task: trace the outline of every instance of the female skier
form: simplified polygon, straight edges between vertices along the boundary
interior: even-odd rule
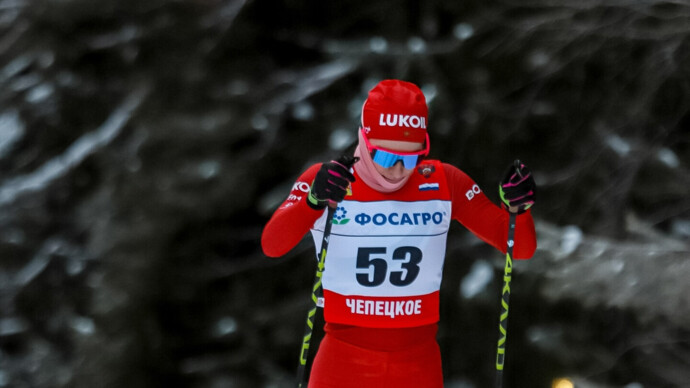
[[[498,187],[503,209],[493,204],[470,177],[454,166],[435,160],[426,160],[430,146],[427,130],[428,118],[426,100],[420,89],[412,83],[398,80],[383,80],[370,91],[362,109],[359,142],[353,156],[360,158],[350,169],[346,159],[313,165],[299,177],[290,194],[265,226],[262,237],[262,247],[268,257],[284,256],[310,229],[318,251],[326,222],[326,205],[337,203],[323,276],[325,333],[313,363],[309,383],[310,388],[424,387],[439,388],[443,386],[440,351],[436,339],[439,316],[439,294],[448,231],[451,219],[457,220],[479,238],[505,253],[508,229],[509,212],[517,212],[513,258],[530,258],[536,248],[534,224],[529,209],[535,202],[535,182],[526,166],[511,167]]]

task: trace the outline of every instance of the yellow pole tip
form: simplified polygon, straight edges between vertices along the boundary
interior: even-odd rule
[[[552,384],[552,388],[574,388],[574,385],[571,380],[570,380],[566,378],[560,378],[555,380],[554,380]]]

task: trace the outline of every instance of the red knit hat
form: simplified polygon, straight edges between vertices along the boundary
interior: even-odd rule
[[[362,126],[368,139],[378,139],[415,142],[423,143],[426,139],[426,131],[428,120],[428,111],[425,98],[421,90],[414,84],[398,80],[382,80],[369,93],[367,99],[364,103],[361,116]]]

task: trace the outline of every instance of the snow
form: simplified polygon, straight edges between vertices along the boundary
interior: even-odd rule
[[[428,105],[429,104],[430,104],[438,94],[438,89],[436,85],[434,84],[426,84],[421,87],[421,89],[426,99]]]
[[[670,245],[666,242],[655,239],[648,241],[640,240],[618,241],[585,234],[575,226],[558,227],[538,220],[535,225],[539,236],[539,249],[532,260],[521,270],[534,274],[541,273],[545,276],[540,293],[549,300],[572,299],[587,307],[598,306],[615,307],[633,312],[640,321],[648,322],[654,319],[662,318],[681,326],[689,324],[690,308],[686,298],[679,298],[678,295],[688,295],[690,282],[685,281],[690,274],[690,264],[687,260],[688,247],[681,244]]]
[[[7,318],[0,319],[0,337],[4,337],[13,335],[21,333],[27,330],[29,325],[22,318],[11,317]]]
[[[4,81],[5,79],[9,79],[19,74],[31,65],[32,61],[34,60],[33,55],[27,54],[20,56],[9,63],[0,71],[0,81]]]
[[[2,159],[25,134],[25,127],[18,114],[15,110],[7,113],[0,114],[0,159]]]
[[[80,164],[84,159],[112,141],[120,132],[131,117],[132,113],[141,103],[145,94],[143,90],[133,92],[121,106],[114,110],[105,122],[97,129],[80,137],[63,153],[49,160],[33,172],[7,180],[0,187],[0,205],[4,205],[12,202],[25,193],[42,190],[53,181],[63,176],[74,167]]]
[[[6,371],[0,370],[0,387],[8,386],[9,382],[9,377]]]
[[[672,234],[678,237],[683,238],[690,238],[690,220],[684,220],[678,219],[680,220],[673,220],[671,228]]]
[[[238,328],[238,324],[236,319],[232,317],[227,316],[219,319],[216,323],[214,331],[215,335],[220,337],[228,335],[236,332]]]
[[[292,111],[292,115],[295,119],[305,121],[312,120],[315,114],[315,110],[313,106],[309,103],[304,101],[298,103],[293,107]]]
[[[219,161],[215,160],[207,160],[202,162],[198,164],[197,170],[198,174],[204,179],[210,179],[215,177],[219,175],[221,169],[221,165]]]
[[[473,26],[467,23],[460,23],[455,26],[453,30],[453,34],[457,39],[462,40],[466,40],[470,38],[474,35],[474,30]]]
[[[615,134],[610,134],[605,140],[606,144],[621,157],[625,156],[633,149],[629,141],[624,139],[619,136]]]
[[[378,36],[374,37],[372,37],[369,41],[369,46],[371,51],[377,53],[383,53],[387,50],[388,46],[388,43],[385,38]]]
[[[422,53],[426,51],[427,46],[425,41],[419,37],[413,37],[408,40],[407,45],[410,52],[415,53]]]
[[[331,132],[329,139],[329,146],[331,149],[340,151],[343,150],[349,146],[355,141],[355,137],[354,132],[350,129],[339,128]]]
[[[257,114],[253,116],[251,120],[251,124],[254,129],[259,131],[263,131],[267,129],[269,125],[269,121],[264,114]]]
[[[678,168],[680,165],[680,161],[676,154],[668,148],[663,147],[659,150],[657,154],[658,159],[667,166],[671,168]]]
[[[133,25],[126,25],[121,27],[119,31],[111,32],[92,38],[89,43],[90,47],[95,50],[100,50],[131,42],[140,35],[139,29]]]
[[[43,103],[51,97],[55,93],[55,89],[53,85],[49,83],[42,83],[30,89],[25,98],[28,103],[37,104]]]
[[[16,286],[21,287],[25,286],[29,283],[46,269],[51,260],[51,256],[46,248],[47,242],[30,262],[23,267],[15,276],[14,282]]]
[[[542,50],[538,50],[529,55],[528,59],[530,67],[536,69],[541,68],[547,65],[551,60],[550,56]]]
[[[493,270],[491,264],[486,261],[482,260],[474,263],[470,269],[469,273],[464,278],[461,283],[460,289],[462,297],[466,299],[472,299],[487,288],[493,278]]]
[[[583,239],[583,233],[580,228],[574,225],[571,225],[564,228],[561,240],[560,247],[560,255],[567,256],[573,253],[580,245]]]
[[[70,327],[75,331],[80,334],[85,335],[90,335],[94,333],[96,328],[94,321],[90,318],[86,317],[73,317],[70,322]]]

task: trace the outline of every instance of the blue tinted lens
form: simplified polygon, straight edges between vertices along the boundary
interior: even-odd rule
[[[401,157],[403,161],[404,167],[407,169],[413,169],[415,168],[420,157],[419,155],[410,155],[406,156]]]
[[[391,153],[381,150],[375,150],[373,154],[373,161],[385,168],[393,167],[399,160],[402,160],[403,164],[406,169],[413,169],[417,164],[417,162],[420,156],[418,155],[399,155]]]
[[[373,153],[373,161],[385,168],[388,168],[392,166],[396,163],[398,159],[398,155],[397,155],[380,150],[375,150]]]

